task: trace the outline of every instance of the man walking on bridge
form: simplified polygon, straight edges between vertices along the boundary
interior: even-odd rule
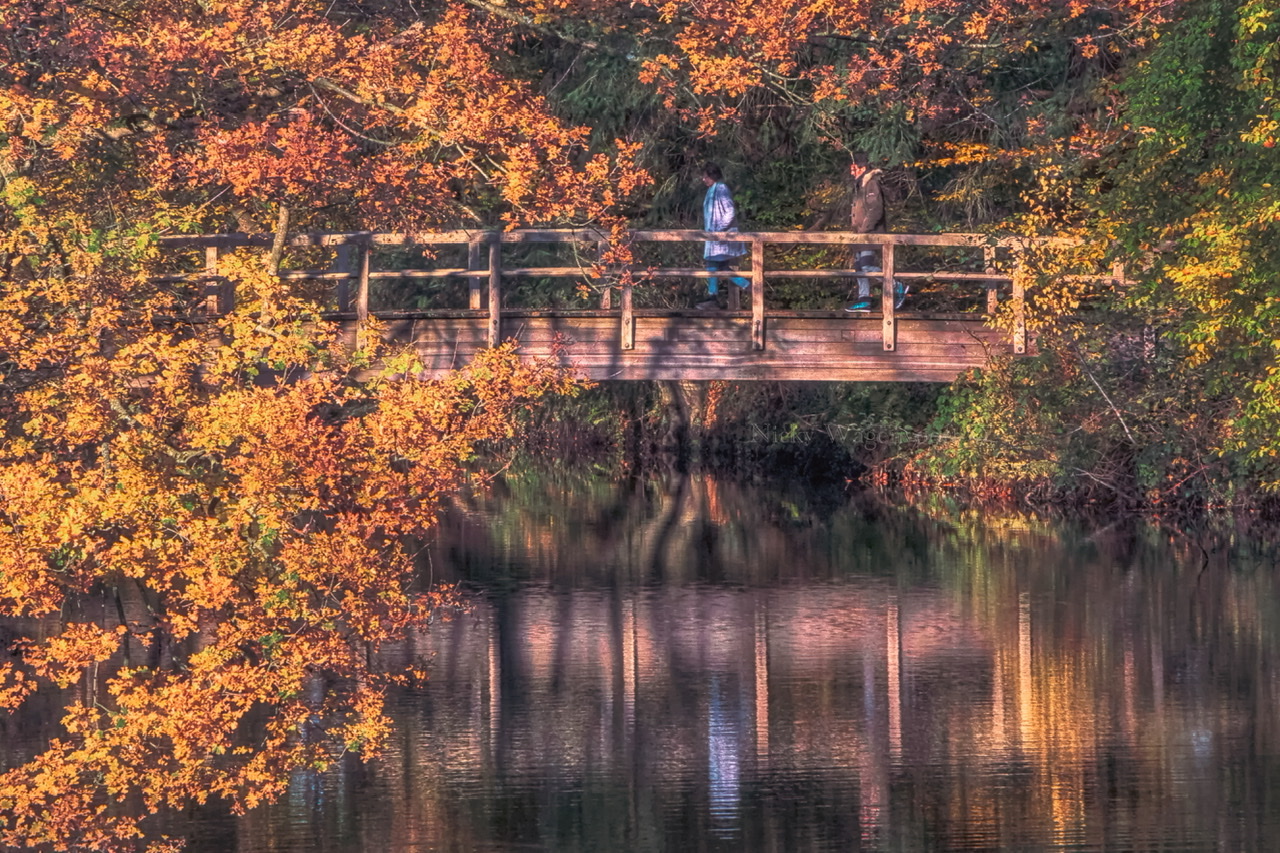
[[[886,219],[880,179],[882,170],[870,168],[868,154],[863,151],[856,151],[849,171],[854,191],[851,208],[851,230],[856,233],[882,233],[886,231]],[[850,312],[871,311],[871,278],[861,275],[858,279],[858,296],[854,303],[844,310]],[[880,271],[881,267],[877,262],[876,253],[873,249],[861,248],[855,255],[854,268],[861,272]],[[906,286],[895,283],[895,307],[899,307],[906,294]]]

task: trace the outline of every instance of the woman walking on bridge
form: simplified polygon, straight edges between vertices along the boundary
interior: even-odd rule
[[[710,232],[734,232],[738,230],[735,205],[720,168],[716,163],[706,163],[703,169],[702,178],[707,190],[704,198],[703,209],[704,230]],[[742,242],[708,241],[704,244],[704,258],[708,272],[732,271],[734,261],[747,252]],[[698,309],[711,310],[720,308],[718,278],[708,278],[708,299],[695,305]],[[729,280],[744,290],[750,288],[750,280],[736,276]]]

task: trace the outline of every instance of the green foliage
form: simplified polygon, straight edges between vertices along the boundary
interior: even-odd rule
[[[1118,162],[1112,189],[1103,198],[1103,214],[1118,239],[1133,253],[1157,253],[1130,303],[1165,329],[1178,381],[1203,407],[1203,416],[1216,418],[1216,452],[1232,457],[1268,489],[1280,488],[1280,399],[1276,379],[1280,369],[1275,342],[1280,334],[1280,160],[1272,152],[1280,119],[1276,103],[1277,40],[1280,22],[1269,3],[1204,0],[1186,6],[1183,18],[1164,34],[1149,57],[1123,87],[1130,103],[1126,117],[1136,138]]]

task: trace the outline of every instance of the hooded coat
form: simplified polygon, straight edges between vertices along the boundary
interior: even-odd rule
[[[870,233],[886,231],[886,219],[880,179],[882,172],[877,169],[869,169],[854,181],[852,205],[851,230],[856,233]]]

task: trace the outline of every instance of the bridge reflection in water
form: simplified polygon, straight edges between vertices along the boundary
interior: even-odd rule
[[[593,230],[524,229],[511,231],[374,232],[297,234],[286,240],[298,262],[312,267],[281,270],[282,278],[329,286],[328,317],[339,324],[341,342],[353,348],[369,333],[415,351],[431,376],[465,364],[479,350],[513,338],[527,357],[556,357],[594,380],[737,379],[879,381],[950,381],[966,369],[985,366],[994,354],[1024,355],[1029,349],[1021,269],[1029,250],[1057,244],[1050,240],[969,234],[859,234],[848,232],[747,232],[728,234],[683,230],[625,232],[627,263],[617,263],[617,236]],[[232,310],[238,301],[234,283],[221,274],[220,260],[229,252],[270,245],[271,235],[206,235],[162,238],[178,272],[161,278],[203,287],[202,309],[211,316]],[[772,304],[778,283],[839,282],[851,293],[858,278],[877,289],[873,312],[784,310]],[[703,312],[665,307],[643,298],[656,282],[749,276],[746,294],[729,285],[729,311]],[[599,295],[592,307],[508,306],[511,281],[567,280]],[[708,273],[693,258],[703,239],[733,239],[749,245],[749,270]],[[862,248],[874,251],[878,266],[873,273],[847,267],[797,267],[816,258],[846,258]],[[511,265],[503,250],[528,253],[532,246],[569,255],[572,265]],[[894,282],[909,286],[914,293],[901,308],[895,305]],[[450,281],[459,283],[454,302],[439,298]],[[944,287],[951,296],[932,305],[925,295]],[[1123,280],[1123,269],[1093,278]],[[391,268],[379,268],[378,258],[389,253]],[[1005,316],[1000,330],[990,322],[998,314]],[[406,305],[426,300],[430,308]]]
[[[1280,827],[1275,774],[1280,767],[1280,686],[1266,664],[1280,649],[1280,591],[1273,573],[1200,562],[1139,525],[1082,534],[1029,519],[858,504],[809,509],[772,494],[695,477],[568,511],[560,493],[545,482],[515,482],[502,502],[484,500],[445,524],[431,562],[436,576],[466,578],[478,594],[475,611],[435,627],[402,651],[434,655],[430,684],[395,697],[398,735],[388,755],[373,767],[296,785],[295,801],[241,819],[242,838],[272,837],[275,849],[515,850],[1265,849]]]

